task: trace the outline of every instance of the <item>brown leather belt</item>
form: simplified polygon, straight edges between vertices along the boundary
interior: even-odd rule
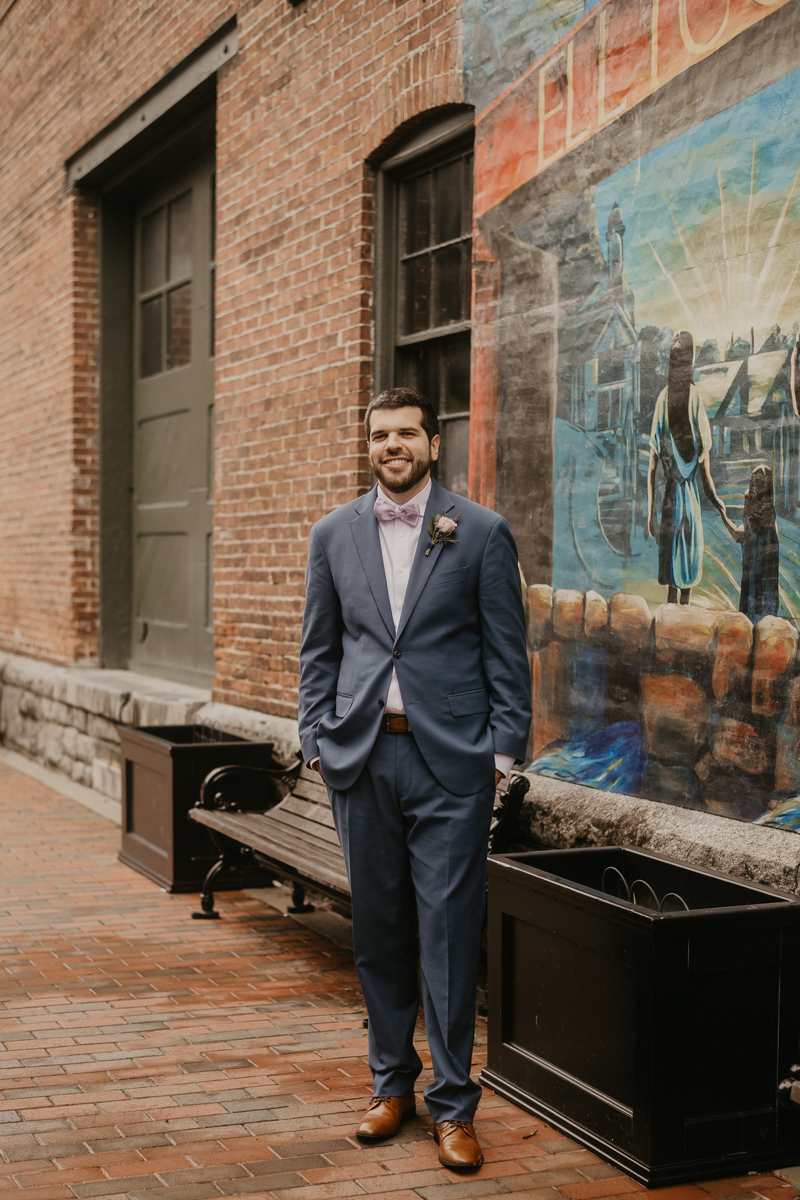
[[[384,731],[392,733],[410,733],[411,729],[406,715],[402,714],[385,713],[381,720],[380,726]]]

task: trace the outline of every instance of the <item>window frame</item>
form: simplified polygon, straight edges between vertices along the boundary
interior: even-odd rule
[[[442,346],[449,340],[460,335],[471,341],[473,323],[471,311],[468,319],[410,334],[401,333],[401,264],[405,256],[401,242],[401,196],[403,183],[422,172],[436,169],[474,149],[474,109],[462,106],[429,122],[409,136],[393,154],[381,163],[376,177],[376,231],[374,327],[375,331],[374,378],[375,393],[397,385],[396,351],[423,342],[434,342]],[[464,413],[439,413],[442,424],[469,419],[469,407]],[[474,189],[474,163],[472,174]]]
[[[132,378],[137,382],[182,369],[191,363],[192,354],[191,319],[194,291],[195,265],[193,261],[189,271],[170,276],[170,263],[172,236],[172,210],[174,205],[185,196],[189,196],[189,215],[190,244],[192,240],[191,228],[197,201],[192,187],[181,193],[166,192],[165,197],[148,212],[137,213],[135,221],[134,280],[134,301],[135,346]],[[189,348],[187,361],[171,363],[171,295],[189,285]],[[161,280],[148,288],[144,288],[144,223],[163,211],[164,231],[161,270]],[[156,299],[161,301],[159,312],[160,334],[160,364],[157,370],[144,372],[144,306]]]

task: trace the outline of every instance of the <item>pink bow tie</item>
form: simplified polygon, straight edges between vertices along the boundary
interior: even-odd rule
[[[417,506],[412,501],[402,505],[396,504],[379,493],[374,504],[373,511],[379,521],[387,521],[398,519],[413,528],[422,517]]]

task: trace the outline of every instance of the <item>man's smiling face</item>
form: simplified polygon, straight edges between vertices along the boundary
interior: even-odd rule
[[[371,468],[385,490],[399,499],[404,496],[409,499],[425,485],[432,461],[438,460],[440,435],[435,435],[430,442],[421,422],[423,413],[416,405],[393,409],[377,409],[370,416],[369,454]]]

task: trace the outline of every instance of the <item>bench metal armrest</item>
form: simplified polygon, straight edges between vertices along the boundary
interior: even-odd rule
[[[297,763],[287,768],[259,768],[240,765],[228,765],[216,768],[207,775],[201,786],[199,799],[195,807],[200,807],[210,810],[234,812],[265,812],[277,805],[294,786],[303,761],[299,757]]]
[[[524,799],[530,787],[530,780],[523,774],[513,774],[505,792],[498,792],[499,802],[496,801],[490,828],[490,854],[505,853],[511,843]]]

